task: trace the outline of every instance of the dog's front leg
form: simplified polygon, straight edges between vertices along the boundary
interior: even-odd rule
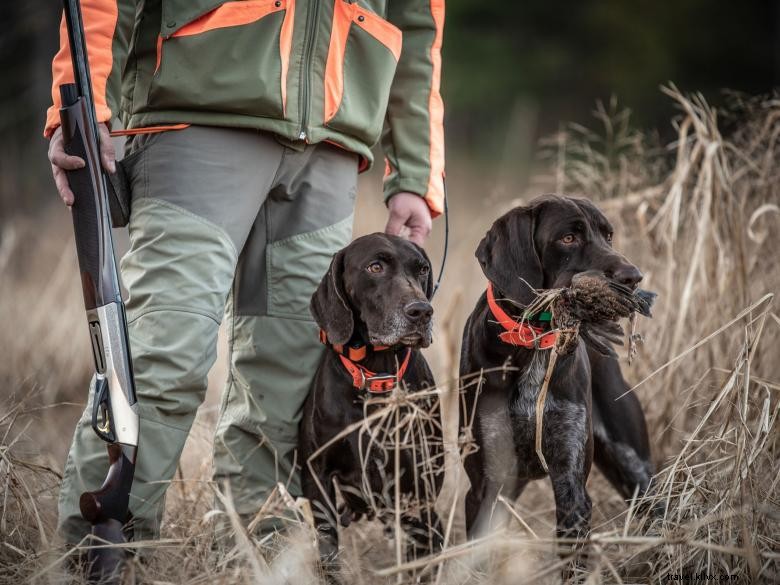
[[[441,528],[441,523],[435,511],[431,510],[422,510],[421,519],[415,516],[405,515],[402,518],[402,525],[407,537],[407,560],[411,561],[436,554],[441,548],[442,543]]]
[[[307,463],[303,465],[302,478],[302,489],[304,496],[310,501],[317,531],[319,551],[324,572],[329,576],[334,575],[338,570],[337,560],[338,546],[337,514],[335,508],[336,496],[332,478],[322,472],[316,464]]]
[[[585,487],[585,477],[579,474],[571,473],[566,473],[556,477],[552,477],[552,482],[556,505],[556,533],[559,538],[574,539],[580,539],[586,537],[589,533],[591,521],[591,500]]]
[[[591,501],[584,484],[578,477],[564,476],[553,480],[553,486],[556,504],[557,526],[556,534],[559,538],[570,539],[575,539],[576,542],[561,544],[561,556],[567,556],[570,549],[573,554],[571,561],[563,568],[562,575],[564,583],[573,582],[579,582],[580,576],[584,573],[587,563],[587,556],[582,551],[583,546],[581,542],[589,533],[591,522]]]
[[[550,468],[550,473],[556,505],[556,533],[559,538],[576,540],[577,542],[566,543],[562,544],[562,556],[567,556],[569,547],[573,550],[575,556],[563,572],[564,582],[568,581],[578,573],[585,569],[586,557],[581,553],[582,545],[581,540],[587,537],[591,526],[591,500],[586,489],[587,473],[585,469],[576,467],[557,470]]]

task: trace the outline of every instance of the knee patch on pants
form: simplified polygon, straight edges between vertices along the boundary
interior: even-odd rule
[[[348,242],[352,231],[353,216],[351,215],[340,222],[313,232],[296,235],[268,244],[266,249],[267,295],[267,315],[275,317],[310,320],[309,301],[330,263],[332,256]]]
[[[139,399],[140,415],[144,418],[182,430],[188,429],[205,394],[208,372],[216,357],[217,334],[235,269],[237,253],[230,238],[219,226],[171,203],[147,197],[134,199],[130,225],[131,248],[122,260],[122,275],[131,293],[127,303],[128,327]]]

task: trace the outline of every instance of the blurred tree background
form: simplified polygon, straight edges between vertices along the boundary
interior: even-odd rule
[[[511,153],[530,154],[537,139],[558,129],[565,122],[587,123],[596,101],[616,96],[621,105],[633,111],[633,123],[642,128],[656,128],[662,134],[670,132],[671,102],[657,90],[660,84],[673,81],[684,91],[700,91],[711,103],[718,104],[722,88],[764,94],[780,83],[780,4],[775,0],[681,0],[674,2],[639,0],[570,0],[527,2],[484,2],[472,0],[448,0],[445,32],[443,90],[447,109],[448,149],[452,160],[473,159],[489,172],[490,164]],[[0,218],[37,209],[43,201],[54,201],[53,187],[45,155],[47,143],[41,136],[44,113],[50,99],[50,60],[56,49],[60,3],[55,0],[31,0],[27,2],[4,2],[0,10],[5,28],[0,36],[0,60],[4,77],[0,92]]]

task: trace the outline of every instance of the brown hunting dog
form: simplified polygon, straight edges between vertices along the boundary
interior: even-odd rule
[[[345,525],[363,515],[372,515],[378,506],[381,519],[385,510],[392,519],[396,476],[393,452],[385,452],[366,434],[356,430],[332,442],[343,431],[381,406],[365,402],[370,398],[388,392],[399,382],[410,392],[434,387],[433,375],[419,349],[431,344],[433,310],[429,301],[433,288],[430,262],[422,248],[401,238],[382,234],[371,234],[357,239],[335,255],[311,302],[311,311],[322,332],[321,340],[329,346],[317,371],[310,394],[305,402],[299,441],[302,460],[302,484],[304,496],[311,501],[318,529],[321,555],[325,561],[332,562],[338,549],[337,522]],[[415,554],[430,554],[437,545],[439,522],[432,507],[441,483],[441,472],[419,467],[421,459],[438,457],[441,447],[440,426],[432,425],[428,452],[422,453],[411,444],[402,445],[400,451],[400,492],[404,498],[427,495],[418,515],[403,515],[402,525],[410,537],[410,550]],[[344,508],[336,511],[334,481],[338,482],[345,501]]]
[[[588,200],[547,194],[531,201],[528,206],[515,208],[497,220],[480,243],[476,255],[490,286],[478,301],[464,328],[460,373],[464,377],[484,370],[480,392],[473,383],[465,392],[465,415],[475,412],[472,429],[479,450],[464,461],[471,486],[466,502],[467,528],[472,536],[489,526],[491,512],[499,493],[513,501],[529,481],[549,475],[555,497],[558,535],[562,537],[582,537],[590,530],[591,501],[585,486],[593,460],[625,498],[646,493],[653,472],[645,420],[640,403],[632,393],[616,401],[628,388],[616,358],[603,355],[580,337],[569,354],[561,354],[554,367],[544,408],[542,449],[549,471],[545,471],[535,450],[535,402],[544,378],[551,352],[507,335],[506,322],[497,315],[520,315],[536,296],[534,290],[569,287],[574,276],[585,272],[602,274],[604,279],[632,289],[644,278],[640,270],[612,247],[612,226],[602,213]],[[541,336],[550,323],[533,322]]]

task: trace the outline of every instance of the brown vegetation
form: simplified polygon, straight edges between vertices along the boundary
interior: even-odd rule
[[[626,116],[612,107],[598,109],[602,131],[570,128],[544,143],[552,174],[538,176],[527,196],[550,190],[594,198],[619,228],[614,241],[647,275],[642,287],[659,292],[652,320],[640,319],[639,328],[645,340],[632,364],[623,369],[644,405],[658,469],[656,497],[667,505],[664,518],[652,519],[627,506],[597,471],[592,474],[589,487],[594,503],[594,529],[587,543],[592,568],[587,583],[656,583],[676,574],[734,575],[733,583],[771,583],[780,580],[779,434],[780,396],[780,319],[772,299],[780,281],[780,144],[780,97],[732,98],[729,108],[716,113],[698,96],[685,97],[671,87],[663,90],[680,106],[677,141],[662,148],[628,127]],[[58,210],[44,226],[19,224],[4,231],[0,251],[0,343],[3,349],[0,410],[0,583],[45,582],[61,572],[58,562],[68,553],[57,545],[54,530],[55,499],[61,465],[78,408],[67,401],[83,402],[89,365],[69,227]],[[276,540],[261,540],[243,528],[222,486],[211,485],[208,452],[215,413],[209,402],[201,410],[170,496],[162,541],[135,543],[135,548],[154,552],[131,566],[139,583],[311,583],[316,581],[310,509],[280,486],[257,515],[286,514],[292,529]],[[436,558],[400,561],[401,534],[386,536],[376,522],[359,522],[345,531],[345,581],[356,584],[410,582],[412,574],[430,573],[436,583],[479,583],[558,582],[561,565],[553,536],[554,508],[546,482],[536,482],[517,502],[499,501],[508,521],[505,530],[479,541],[464,544],[458,504],[466,488],[456,466],[458,450],[452,443],[447,451],[447,486],[438,506],[444,520],[446,547]],[[454,441],[452,382],[462,321],[484,284],[472,253],[489,223],[511,203],[474,195],[513,190],[458,168],[449,170],[453,241],[446,278],[437,300],[437,336],[429,357],[440,381],[441,406],[449,440]],[[369,422],[362,431],[377,434],[392,452],[394,438],[431,422],[414,414],[414,397],[400,395],[383,406],[379,427]],[[357,233],[381,229],[380,202],[361,202]],[[236,531],[227,550],[215,554],[213,524],[222,518]],[[436,263],[438,238],[429,248]],[[472,448],[462,439],[459,449]]]

